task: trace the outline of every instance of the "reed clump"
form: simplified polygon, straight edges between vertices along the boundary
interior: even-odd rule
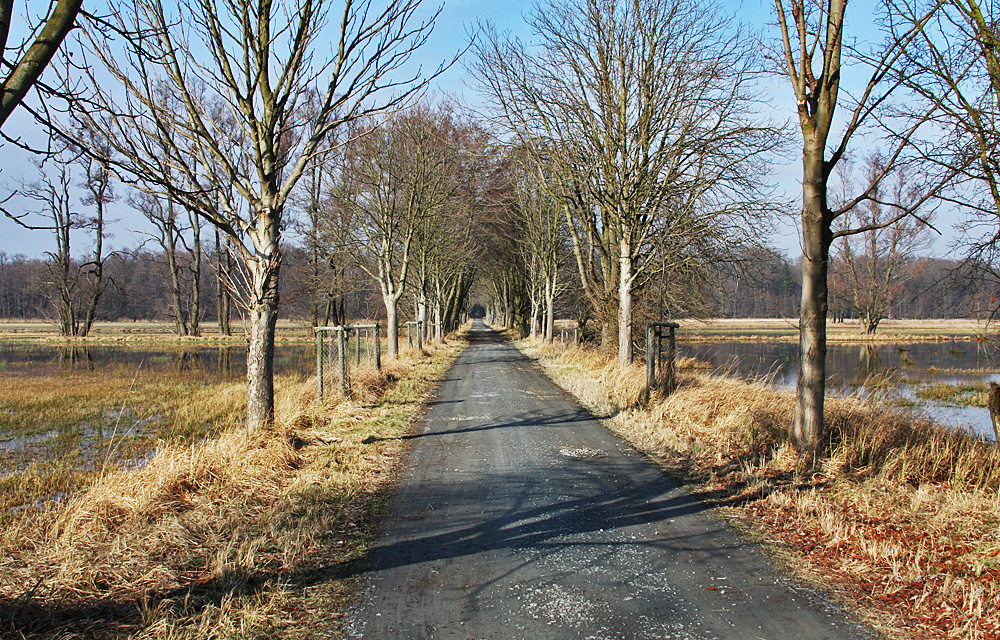
[[[898,412],[885,404],[853,398],[827,398],[824,461],[820,470],[805,480],[796,474],[797,456],[787,437],[794,414],[794,393],[681,367],[677,391],[666,397],[653,396],[646,405],[632,400],[639,394],[606,389],[612,359],[588,349],[557,348],[524,340],[521,349],[538,360],[555,381],[610,419],[607,426],[664,465],[668,471],[714,502],[756,538],[781,542],[781,552],[796,570],[822,584],[833,585],[875,624],[891,631],[896,638],[995,638],[1000,632],[1000,611],[988,604],[1000,600],[1000,519],[1000,447],[964,432]],[[645,381],[629,369],[622,375],[644,386]]]
[[[16,520],[0,536],[0,634],[15,630],[21,638],[54,636],[210,638],[237,637],[312,637],[317,628],[335,630],[356,565],[372,533],[377,512],[403,450],[402,437],[424,397],[462,345],[459,339],[387,362],[382,372],[357,368],[352,375],[352,398],[333,394],[317,402],[314,380],[294,376],[277,380],[274,428],[251,431],[240,425],[204,440],[186,443],[162,441],[142,466],[106,472],[64,503]]]

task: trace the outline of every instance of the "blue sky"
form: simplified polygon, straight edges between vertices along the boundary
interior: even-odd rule
[[[531,38],[522,16],[533,8],[534,0],[509,0],[502,2],[487,0],[451,0],[443,5],[433,33],[426,47],[417,54],[417,61],[428,73],[466,46],[477,21],[489,21],[502,31],[509,31],[524,38]],[[0,215],[0,250],[10,255],[19,254],[41,256],[53,240],[48,232],[24,230]],[[717,4],[751,28],[767,35],[775,31],[773,24],[773,0],[729,0]],[[146,228],[142,217],[129,209],[122,198],[113,215],[119,220],[111,228],[112,237],[110,244],[116,248],[135,247],[142,239],[141,231]],[[8,145],[0,151],[0,185],[7,194],[18,177],[24,176],[33,179],[32,168],[23,155]],[[475,89],[469,85],[465,68],[460,62],[448,70],[437,81],[437,88],[463,101],[475,103],[477,99]],[[855,3],[850,6],[848,32],[862,38],[874,35],[866,5]],[[791,91],[781,79],[776,79],[773,97],[775,113],[782,118],[791,116]],[[793,258],[799,254],[797,234],[793,227],[785,224],[774,239],[774,244]],[[798,164],[791,160],[788,165],[776,168],[781,189],[793,196],[798,188]],[[22,114],[8,121],[5,131],[24,131],[29,135],[35,125]],[[428,14],[441,5],[425,0],[421,10]],[[82,237],[74,242],[82,250],[87,244]],[[7,203],[8,209],[17,209],[17,200]]]

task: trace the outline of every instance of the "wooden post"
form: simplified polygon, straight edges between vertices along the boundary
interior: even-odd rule
[[[355,346],[356,358],[356,366],[360,366],[361,362],[361,347],[362,343],[361,336],[361,329],[357,327],[354,331]]]
[[[339,367],[341,382],[341,389],[344,396],[349,397],[351,392],[349,374],[348,347],[348,327],[340,327],[338,330],[338,353]]]
[[[1000,385],[994,382],[990,382],[988,394],[988,407],[994,432],[996,442],[1000,443]]]
[[[676,326],[668,326],[668,343],[667,352],[666,373],[664,385],[666,393],[671,393],[676,387],[675,356],[676,351],[675,338]],[[660,340],[657,340],[658,354],[660,349]]]
[[[404,324],[407,331],[407,346],[410,350],[413,348],[412,327],[412,322],[408,322]]]
[[[381,371],[380,342],[380,325],[376,323],[373,329],[373,348],[375,367],[377,371]]]
[[[316,373],[317,379],[316,383],[317,389],[317,397],[321,402],[324,394],[323,379],[324,374],[323,359],[323,332],[317,327],[315,331],[316,367]]]
[[[417,349],[422,352],[423,345],[424,320],[417,320]]]
[[[646,334],[646,364],[647,386],[647,392],[650,392],[656,388],[655,371],[655,353],[653,345],[655,329],[653,323],[647,323]]]

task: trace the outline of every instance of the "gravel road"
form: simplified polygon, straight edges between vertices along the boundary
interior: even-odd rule
[[[384,640],[400,638],[511,639],[792,639],[801,640],[868,638],[868,634],[820,596],[781,577],[755,547],[744,542],[636,452],[608,432],[498,334],[477,321],[467,350],[458,358],[418,430],[401,482],[370,558],[372,568],[345,625],[346,637]]]

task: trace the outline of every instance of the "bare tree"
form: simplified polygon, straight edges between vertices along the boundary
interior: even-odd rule
[[[73,115],[100,133],[112,147],[111,162],[126,175],[195,212],[228,236],[242,266],[240,301],[248,315],[248,425],[254,429],[273,422],[273,357],[284,210],[293,188],[336,128],[354,119],[396,108],[425,85],[419,77],[400,78],[395,75],[427,37],[434,18],[413,24],[419,0],[391,0],[379,8],[369,0],[345,0],[340,5],[320,0],[300,0],[278,7],[270,0],[234,0],[221,5],[213,0],[180,0],[173,15],[160,0],[133,0],[118,10],[116,30],[137,35],[126,41],[112,42],[105,32],[90,28],[84,32],[86,50],[100,65],[81,64],[93,89],[87,101],[74,104]],[[312,93],[321,96],[317,110],[303,108]],[[317,49],[324,41],[332,43],[332,53],[324,57]],[[119,84],[108,88],[105,71]]]
[[[903,167],[898,167],[880,180],[870,199],[861,203],[838,220],[837,229],[863,228],[868,230],[843,237],[837,248],[834,270],[841,271],[853,308],[857,314],[864,334],[874,335],[881,321],[889,315],[893,304],[902,294],[906,282],[916,275],[916,253],[929,246],[928,227],[924,222],[930,220],[930,215],[922,216],[923,221],[911,215],[890,226],[883,226],[886,221],[896,216],[900,208],[908,209],[912,201],[920,198]],[[864,181],[871,182],[883,173],[883,160],[876,152],[866,160]],[[851,177],[849,173],[841,178],[849,192],[854,191]]]
[[[134,207],[143,213],[156,229],[155,240],[162,250],[167,265],[171,301],[170,312],[174,319],[175,331],[179,336],[198,335],[199,327],[201,283],[200,279],[201,259],[200,233],[194,228],[201,223],[192,212],[188,211],[187,224],[183,223],[178,214],[179,205],[151,194],[138,194],[132,201]],[[190,244],[186,236],[187,232],[192,236]]]
[[[570,222],[583,288],[601,312],[611,291],[617,311],[618,360],[624,366],[633,356],[632,322],[634,286],[649,264],[640,259],[649,242],[657,219],[674,211],[698,211],[719,217],[749,213],[752,200],[763,201],[759,179],[767,175],[759,161],[776,143],[775,132],[755,114],[753,84],[758,68],[750,38],[705,4],[680,0],[550,0],[537,5],[528,21],[540,44],[535,48],[489,29],[476,48],[480,58],[474,68],[501,124],[557,176],[558,194],[575,219]],[[605,338],[611,338],[611,318],[605,316]],[[594,263],[587,250],[600,254]],[[714,206],[728,200],[721,210]]]
[[[543,339],[551,343],[554,337],[554,324],[555,302],[558,289],[560,269],[571,255],[568,250],[569,238],[562,201],[552,196],[553,188],[541,182],[552,178],[543,169],[523,156],[515,166],[516,209],[523,233],[519,239],[526,252],[530,273],[530,294],[532,303],[531,324],[532,337],[537,333],[538,315],[542,317],[541,327]]]
[[[27,198],[40,203],[41,209],[11,217],[23,227],[33,230],[48,230],[54,235],[56,250],[47,252],[49,281],[57,299],[55,305],[61,334],[67,336],[87,336],[93,326],[99,301],[108,284],[104,274],[104,268],[109,255],[104,252],[104,240],[106,236],[105,205],[114,200],[110,174],[92,159],[71,148],[65,148],[53,157],[54,162],[35,162],[43,176],[39,181],[22,185],[21,193]],[[95,235],[92,251],[86,260],[78,260],[72,255],[74,231],[92,231]],[[90,218],[74,206],[73,169],[74,164],[83,167],[83,204],[95,207],[95,215]],[[44,222],[34,222],[34,216],[40,216]]]
[[[104,242],[106,235],[106,206],[116,200],[112,182],[112,176],[107,166],[90,156],[80,156],[84,172],[82,187],[86,190],[82,201],[84,205],[93,206],[95,213],[93,218],[87,220],[86,227],[93,230],[95,236],[93,248],[90,258],[82,267],[87,281],[87,296],[86,311],[80,331],[80,335],[88,335],[94,323],[99,302],[104,292],[110,283],[105,276],[105,264],[110,256],[104,249]]]
[[[803,279],[800,312],[800,350],[796,413],[791,436],[806,468],[814,465],[822,445],[825,390],[826,324],[828,308],[828,274],[830,246],[836,238],[888,227],[913,214],[936,191],[932,185],[920,184],[921,196],[904,203],[893,203],[893,214],[876,224],[833,230],[834,222],[865,201],[875,200],[881,183],[892,169],[904,161],[921,126],[926,125],[934,104],[902,132],[888,134],[894,145],[884,156],[882,168],[855,193],[834,208],[829,201],[829,182],[832,171],[844,158],[856,134],[878,120],[878,109],[902,83],[890,74],[919,30],[918,26],[889,39],[883,47],[872,54],[860,56],[859,62],[868,65],[871,73],[854,101],[841,93],[845,56],[844,29],[847,0],[826,0],[814,3],[803,0],[791,0],[788,10],[782,0],[775,0],[781,46],[780,63],[793,88],[802,137],[803,197],[801,218],[803,255],[802,264]],[[840,134],[831,135],[837,121],[844,122]],[[845,115],[834,119],[844,102]],[[917,23],[924,24],[931,16],[927,13]],[[919,175],[912,171],[911,180]]]

